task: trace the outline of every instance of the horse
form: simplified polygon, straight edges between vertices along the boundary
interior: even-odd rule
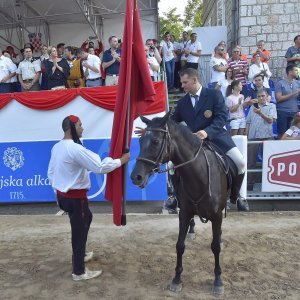
[[[211,246],[215,261],[214,272],[215,277],[213,287],[213,293],[218,294],[224,294],[224,287],[221,276],[220,258],[223,211],[225,207],[229,194],[227,173],[226,169],[219,156],[209,142],[200,139],[185,126],[176,123],[170,119],[170,112],[163,117],[150,120],[142,116],[140,118],[147,126],[140,138],[140,152],[133,170],[131,174],[131,179],[133,184],[141,188],[145,187],[150,176],[156,172],[164,172],[159,168],[162,164],[172,161],[174,165],[174,168],[181,178],[178,189],[178,197],[180,205],[179,218],[179,230],[178,239],[176,245],[177,259],[175,271],[175,276],[168,287],[172,292],[180,292],[182,289],[182,282],[181,275],[183,271],[182,260],[185,248],[185,240],[190,222],[193,217],[198,215],[203,223],[211,222],[213,235]]]

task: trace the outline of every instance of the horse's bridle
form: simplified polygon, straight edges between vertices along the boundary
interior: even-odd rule
[[[170,161],[171,143],[171,137],[169,131],[168,125],[166,123],[166,127],[165,129],[161,128],[145,128],[145,131],[163,132],[164,134],[162,145],[157,158],[156,161],[141,157],[140,156],[135,159],[138,161],[142,161],[154,165],[154,168],[150,171],[153,173],[157,172],[158,173],[164,173],[169,171],[170,170],[174,170],[178,168],[188,164],[194,161],[198,156],[202,148],[203,144],[203,140],[201,140],[201,144],[199,148],[194,157],[190,160],[186,162],[182,163],[178,165],[175,165],[171,168],[167,168],[163,170],[160,168],[162,164],[163,158],[163,153],[165,149],[167,154],[169,153],[169,157],[168,161]],[[169,145],[169,150],[168,148]]]

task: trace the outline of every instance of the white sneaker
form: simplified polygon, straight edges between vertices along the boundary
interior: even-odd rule
[[[86,268],[85,269],[85,273],[84,273],[80,275],[72,274],[72,279],[75,281],[87,280],[98,277],[99,276],[102,274],[102,270],[96,271],[91,271]]]
[[[84,261],[86,263],[92,260],[93,256],[93,251],[89,252],[88,252],[85,254]]]

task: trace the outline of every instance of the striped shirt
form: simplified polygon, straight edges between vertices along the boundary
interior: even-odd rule
[[[231,57],[228,61],[228,65],[234,70],[235,75],[235,79],[239,80],[242,84],[243,86],[246,85],[247,75],[248,74],[244,74],[244,71],[248,71],[248,62],[244,60],[233,60]]]

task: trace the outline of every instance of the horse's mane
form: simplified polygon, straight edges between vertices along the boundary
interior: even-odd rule
[[[175,133],[177,134],[184,137],[184,142],[190,144],[192,147],[199,148],[201,144],[201,140],[194,134],[192,132],[188,127],[177,123],[171,119],[169,119],[167,123],[167,124],[175,127],[177,132]],[[149,124],[149,126],[154,128],[157,127],[162,127],[160,126],[161,120],[163,118],[156,117],[152,119],[151,124]]]

